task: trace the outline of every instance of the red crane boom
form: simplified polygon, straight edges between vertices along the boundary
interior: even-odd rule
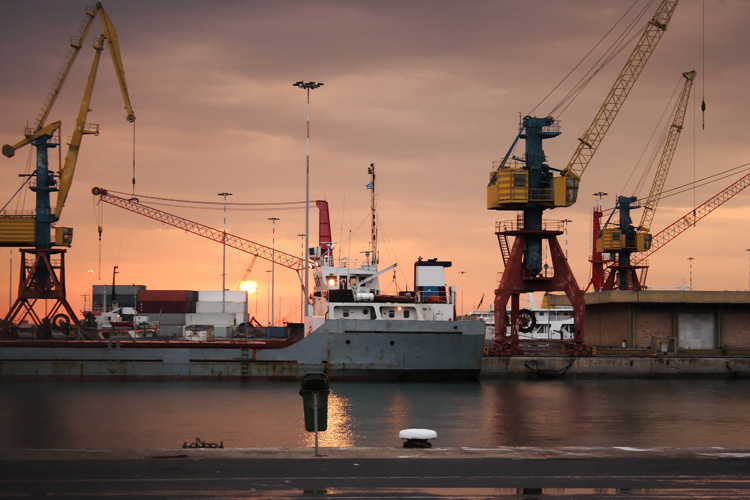
[[[638,265],[642,262],[649,256],[707,215],[746,188],[750,185],[750,174],[747,174],[736,182],[726,188],[658,233],[653,237],[650,250],[640,253],[632,265]]]
[[[224,243],[229,247],[251,254],[299,272],[304,269],[305,261],[299,257],[251,241],[228,233],[224,239],[224,231],[207,226],[142,204],[138,202],[119,197],[108,193],[106,189],[96,187],[91,190],[95,196],[99,196],[100,201],[119,207],[186,231],[220,243]]]

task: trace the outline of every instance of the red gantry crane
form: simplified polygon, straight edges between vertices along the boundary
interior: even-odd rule
[[[585,354],[584,337],[585,304],[583,291],[579,287],[556,238],[562,233],[564,225],[561,221],[543,221],[544,210],[560,207],[569,207],[576,202],[580,179],[664,33],[679,0],[662,0],[653,16],[648,22],[628,59],[589,127],[579,140],[578,147],[566,167],[560,170],[551,168],[542,147],[543,141],[560,135],[559,121],[550,116],[544,117],[526,116],[507,155],[491,173],[487,191],[487,206],[489,210],[520,211],[516,220],[497,222],[495,231],[502,249],[509,251],[505,270],[494,300],[495,322],[495,342],[490,351],[490,355],[510,355],[523,353],[519,346],[519,293],[538,291],[564,291],[573,306],[575,322],[574,341],[567,347],[570,354]],[[510,156],[520,137],[525,139],[525,154],[521,159]],[[542,261],[542,241],[547,242],[552,263],[551,271]],[[511,300],[510,333],[506,332],[506,306]],[[515,238],[511,248],[506,241],[509,236]],[[560,172],[556,178],[553,171]]]

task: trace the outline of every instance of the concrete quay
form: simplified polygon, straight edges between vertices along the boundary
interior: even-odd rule
[[[689,355],[652,355],[630,356],[626,355],[594,356],[528,355],[501,357],[484,357],[482,361],[480,377],[484,379],[499,378],[663,378],[750,378],[750,357],[742,356],[727,356],[696,353]]]
[[[415,449],[387,448],[322,448],[316,458],[312,449],[106,450],[54,450],[0,451],[0,487],[3,498],[48,497],[126,499],[138,498],[287,499],[331,498],[342,499],[520,499],[625,498],[632,499],[747,498],[750,491],[750,450],[717,448],[697,449],[571,448],[508,448],[486,449],[451,448]]]

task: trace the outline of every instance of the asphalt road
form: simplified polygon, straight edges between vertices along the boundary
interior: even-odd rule
[[[48,452],[18,453],[0,451],[0,499],[30,497],[132,499],[302,499],[319,498],[342,499],[490,499],[527,499],[610,498],[614,499],[669,498],[750,498],[750,450],[615,450],[507,449],[490,451],[377,449],[373,450],[324,450],[315,458],[312,450],[278,450],[274,452],[225,450],[156,450],[136,452]]]

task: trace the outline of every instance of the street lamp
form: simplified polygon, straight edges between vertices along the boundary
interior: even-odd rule
[[[293,84],[293,86],[306,90],[307,98],[307,117],[306,152],[306,177],[305,200],[305,252],[309,247],[309,193],[310,149],[310,91],[318,88],[324,85],[323,83],[307,82],[301,80]],[[305,297],[309,292],[308,283],[308,262],[307,255],[303,255],[303,261],[305,266],[304,277],[304,289]],[[307,302],[306,297],[303,300],[304,307],[303,318],[307,315]]]
[[[565,239],[565,255],[566,261],[568,258],[568,231],[567,224],[574,221],[569,219],[565,219],[561,221],[564,225]]]
[[[305,309],[305,302],[306,290],[302,289],[301,292],[301,323],[305,324],[304,323]],[[297,236],[301,237],[302,253],[302,259],[305,263],[305,234],[303,233]]]
[[[461,314],[463,317],[464,313],[464,276],[466,273],[466,271],[460,271],[459,273],[461,276]]]
[[[688,257],[687,260],[689,260],[690,273],[689,276],[689,290],[692,291],[693,289],[693,283],[692,276],[693,278],[692,267],[692,261],[696,259],[693,257]]]
[[[226,313],[225,312],[225,292],[226,288],[225,284],[226,270],[225,262],[226,252],[226,203],[227,197],[232,195],[232,193],[222,192],[217,195],[223,197],[223,237],[222,241],[223,245],[222,272],[222,314]]]
[[[274,311],[275,287],[275,222],[280,219],[275,217],[271,217],[267,219],[272,222],[272,257],[271,280],[271,325],[274,326],[275,324]]]

